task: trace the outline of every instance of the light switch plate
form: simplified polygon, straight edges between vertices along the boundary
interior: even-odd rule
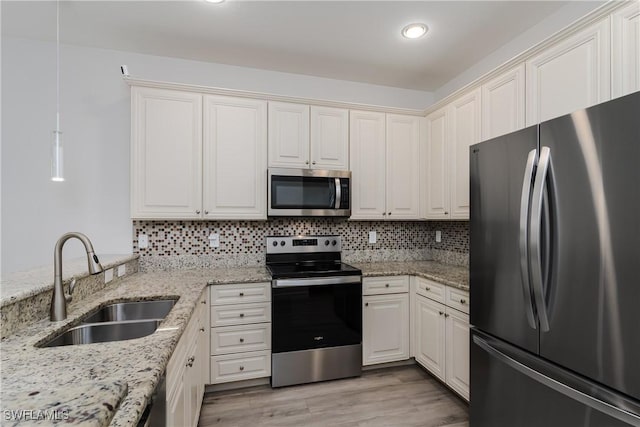
[[[148,237],[146,234],[140,234],[138,237],[138,247],[141,249],[149,248],[148,247],[149,244]]]
[[[209,240],[209,246],[213,248],[218,248],[220,244],[220,240],[219,235],[218,233],[211,233],[208,238]]]
[[[117,266],[117,276],[120,277],[124,276],[126,273],[126,265],[124,264]]]
[[[442,241],[441,230],[440,232],[439,230],[435,232],[435,240],[436,242],[440,242]]]
[[[104,279],[105,284],[108,283],[113,280],[113,276],[114,272],[112,268],[105,270]]]
[[[377,241],[377,235],[376,231],[370,231],[369,234],[369,243],[371,244],[375,244]]]

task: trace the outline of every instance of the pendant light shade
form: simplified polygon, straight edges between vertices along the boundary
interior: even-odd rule
[[[51,180],[55,182],[60,182],[64,181],[63,164],[63,157],[62,134],[60,130],[60,86],[59,82],[60,66],[59,67],[60,59],[59,21],[59,0],[57,0],[56,3],[56,127],[53,132],[53,136],[51,148]]]

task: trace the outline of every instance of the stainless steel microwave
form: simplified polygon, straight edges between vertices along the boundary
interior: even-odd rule
[[[268,216],[350,216],[351,212],[350,205],[350,192],[351,172],[344,171],[278,168],[269,168],[268,173]]]

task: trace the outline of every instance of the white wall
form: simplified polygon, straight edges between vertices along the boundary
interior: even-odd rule
[[[129,214],[130,89],[121,79],[119,66],[126,63],[132,76],[140,78],[265,92],[286,95],[409,108],[425,108],[434,101],[431,93],[217,64],[66,45],[61,45],[61,129],[63,133],[65,160],[65,183],[50,182],[50,142],[55,123],[55,47],[52,43],[3,37],[2,42],[1,77],[2,81],[1,212],[2,275],[52,262],[53,247],[57,238],[66,231],[82,231],[91,238],[97,253],[130,253],[132,245],[132,226]],[[64,257],[82,256],[82,247],[78,242],[70,241]]]
[[[460,74],[435,91],[436,101],[442,99],[485,74],[564,28],[603,4],[605,1],[592,1],[572,1],[544,20],[524,32]]]

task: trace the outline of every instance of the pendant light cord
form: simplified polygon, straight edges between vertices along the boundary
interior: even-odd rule
[[[59,132],[60,130],[60,51],[59,22],[59,0],[56,0],[56,131]]]

